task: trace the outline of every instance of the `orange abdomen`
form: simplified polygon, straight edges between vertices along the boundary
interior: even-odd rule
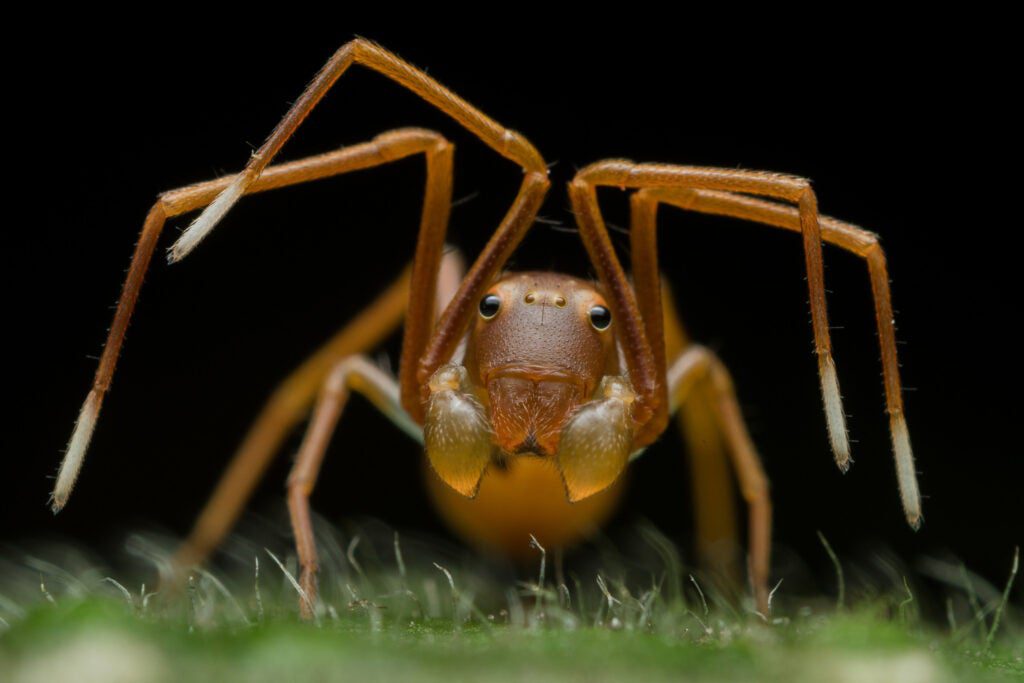
[[[574,545],[596,532],[613,512],[624,491],[624,476],[608,489],[575,503],[569,503],[561,476],[553,461],[538,457],[517,457],[509,460],[506,468],[490,467],[483,477],[477,496],[472,499],[463,496],[449,487],[427,466],[425,476],[429,494],[440,514],[449,527],[468,542],[484,551],[503,556],[516,561],[532,561],[537,559],[537,551],[530,547],[529,538],[532,533],[547,550]]]

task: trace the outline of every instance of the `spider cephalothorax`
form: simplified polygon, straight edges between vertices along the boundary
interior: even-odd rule
[[[522,455],[554,458],[561,470],[570,500],[577,500],[610,485],[625,465],[633,442],[632,389],[620,370],[611,313],[597,287],[576,278],[549,272],[507,274],[490,287],[480,300],[475,321],[470,325],[464,362],[445,365],[434,374],[424,428],[427,454],[438,475],[462,494],[474,496],[486,468],[494,461]]]
[[[746,430],[727,369],[712,352],[689,342],[661,281],[656,236],[658,206],[735,217],[802,235],[816,352],[830,440],[837,464],[845,471],[851,458],[826,312],[821,244],[823,240],[863,257],[870,273],[894,455],[904,512],[912,527],[920,522],[920,502],[902,401],[886,260],[874,233],[818,214],[816,197],[807,180],[783,174],[606,159],[580,169],[567,188],[581,238],[600,285],[550,273],[499,274],[534,221],[550,186],[546,161],[525,137],[499,124],[419,70],[374,43],[358,39],[339,48],[239,175],[163,193],[146,219],[91,391],[84,402],[52,495],[55,512],[65,505],[87,450],[145,274],[167,218],[204,208],[170,250],[171,263],[188,255],[241,197],[423,155],[426,161],[426,189],[413,265],[382,295],[280,386],[253,426],[177,558],[178,567],[202,560],[225,537],[280,444],[318,400],[288,483],[288,500],[302,572],[303,615],[310,616],[316,597],[317,554],[308,502],[329,442],[352,390],[362,394],[409,435],[425,444],[428,461],[447,486],[436,490],[441,510],[465,536],[512,554],[525,546],[528,532],[559,546],[575,542],[605,517],[614,498],[602,492],[618,479],[630,456],[655,441],[677,412],[697,463],[729,461],[749,510],[749,567],[758,609],[767,612],[771,514],[767,480]],[[524,172],[517,196],[490,240],[469,268],[444,246],[452,195],[454,147],[439,133],[421,129],[394,129],[368,142],[288,163],[270,165],[281,148],[334,83],[352,64],[360,64],[400,84],[446,114]],[[596,195],[601,186],[631,191],[629,279],[611,242]],[[709,510],[724,503],[706,498],[706,490],[727,490],[722,468],[695,467],[692,498],[699,507],[697,541],[702,552],[716,542],[717,527]],[[363,356],[404,321],[402,360],[397,379]]]

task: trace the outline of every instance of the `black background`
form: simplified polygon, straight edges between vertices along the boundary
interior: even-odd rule
[[[825,563],[814,531],[821,528],[846,557],[890,549],[905,560],[949,552],[993,579],[1004,576],[1021,524],[1017,319],[1019,257],[1008,241],[1019,228],[1018,188],[1000,179],[1019,153],[1003,52],[998,42],[968,47],[968,27],[918,25],[867,30],[853,39],[792,29],[752,39],[718,28],[691,24],[676,33],[654,34],[649,25],[604,32],[518,23],[498,32],[484,16],[466,15],[473,31],[318,19],[177,17],[122,30],[95,18],[36,21],[11,73],[7,213],[2,253],[8,409],[4,413],[0,535],[12,543],[56,537],[111,552],[125,531],[153,525],[184,534],[248,424],[277,380],[361,308],[411,258],[423,176],[418,159],[243,201],[193,255],[174,268],[155,258],[82,477],[67,509],[55,519],[45,506],[54,471],[91,378],[137,232],[157,192],[237,171],[333,50],[356,33],[378,40],[534,142],[552,165],[553,188],[542,214],[572,226],[564,185],[582,164],[608,157],[782,171],[813,178],[822,210],[880,233],[891,265],[908,418],[924,496],[925,526],[915,534],[903,522],[892,466],[868,278],[863,262],[832,247],[825,250],[836,358],[854,442],[855,466],[843,477],[832,464],[818,390],[800,243],[795,235],[735,222],[663,211],[662,260],[693,336],[717,350],[734,371],[741,400],[774,487],[777,545]],[[456,142],[456,198],[472,197],[453,211],[450,241],[475,255],[511,201],[521,173],[430,107],[376,75],[356,67],[344,77],[282,153],[285,160],[361,141],[395,126],[419,125],[439,129]],[[313,507],[330,520],[369,514],[400,527],[442,533],[423,494],[417,448],[358,400],[337,432]],[[690,522],[685,465],[678,436],[669,434],[633,467],[632,490],[618,521],[647,517],[685,544]],[[589,273],[577,235],[538,224],[512,265]],[[283,453],[251,509],[278,515],[288,459]],[[625,195],[603,194],[611,221],[624,225]],[[173,219],[161,246],[167,247],[190,218]]]

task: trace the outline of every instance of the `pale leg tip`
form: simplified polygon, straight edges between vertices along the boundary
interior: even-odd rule
[[[67,502],[66,498],[57,499],[56,495],[51,495],[51,498],[49,502],[51,512],[55,515],[62,511]]]
[[[909,525],[916,530],[920,527],[922,519],[920,495],[914,463],[914,459],[909,437],[909,433],[905,419],[902,414],[894,414],[891,418],[891,427],[894,456],[902,505]]]
[[[51,509],[54,514],[58,513],[66,504],[74,487],[95,428],[101,403],[101,397],[94,389],[89,394],[84,402],[59,470],[56,483],[50,499]]]
[[[205,236],[209,229],[199,225],[199,229],[196,228],[203,216],[198,220],[190,225],[186,230],[172,245],[167,251],[167,260],[169,264],[174,264],[184,259],[198,244]]]
[[[919,511],[914,513],[907,513],[906,517],[909,525],[913,531],[917,531],[920,529],[923,519],[923,518]]]
[[[190,236],[191,226],[184,234],[167,249],[167,260],[168,264],[172,265],[181,261],[192,252],[201,238],[193,238],[194,232]]]
[[[822,392],[829,436],[831,446],[837,466],[844,473],[848,470],[852,461],[845,417],[837,375],[833,359],[830,354],[821,354],[819,358],[819,368]]]
[[[255,179],[243,172],[211,202],[189,226],[171,247],[168,253],[168,261],[173,264],[183,259],[203,240],[244,193],[246,188]]]

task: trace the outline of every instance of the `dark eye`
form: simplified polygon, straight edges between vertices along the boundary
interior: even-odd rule
[[[500,298],[496,295],[491,294],[484,296],[479,305],[479,309],[481,316],[485,319],[490,319],[497,315],[500,308],[501,302]]]
[[[592,307],[589,312],[591,322],[594,328],[600,331],[607,329],[610,325],[612,320],[610,311],[604,306],[597,305]]]

